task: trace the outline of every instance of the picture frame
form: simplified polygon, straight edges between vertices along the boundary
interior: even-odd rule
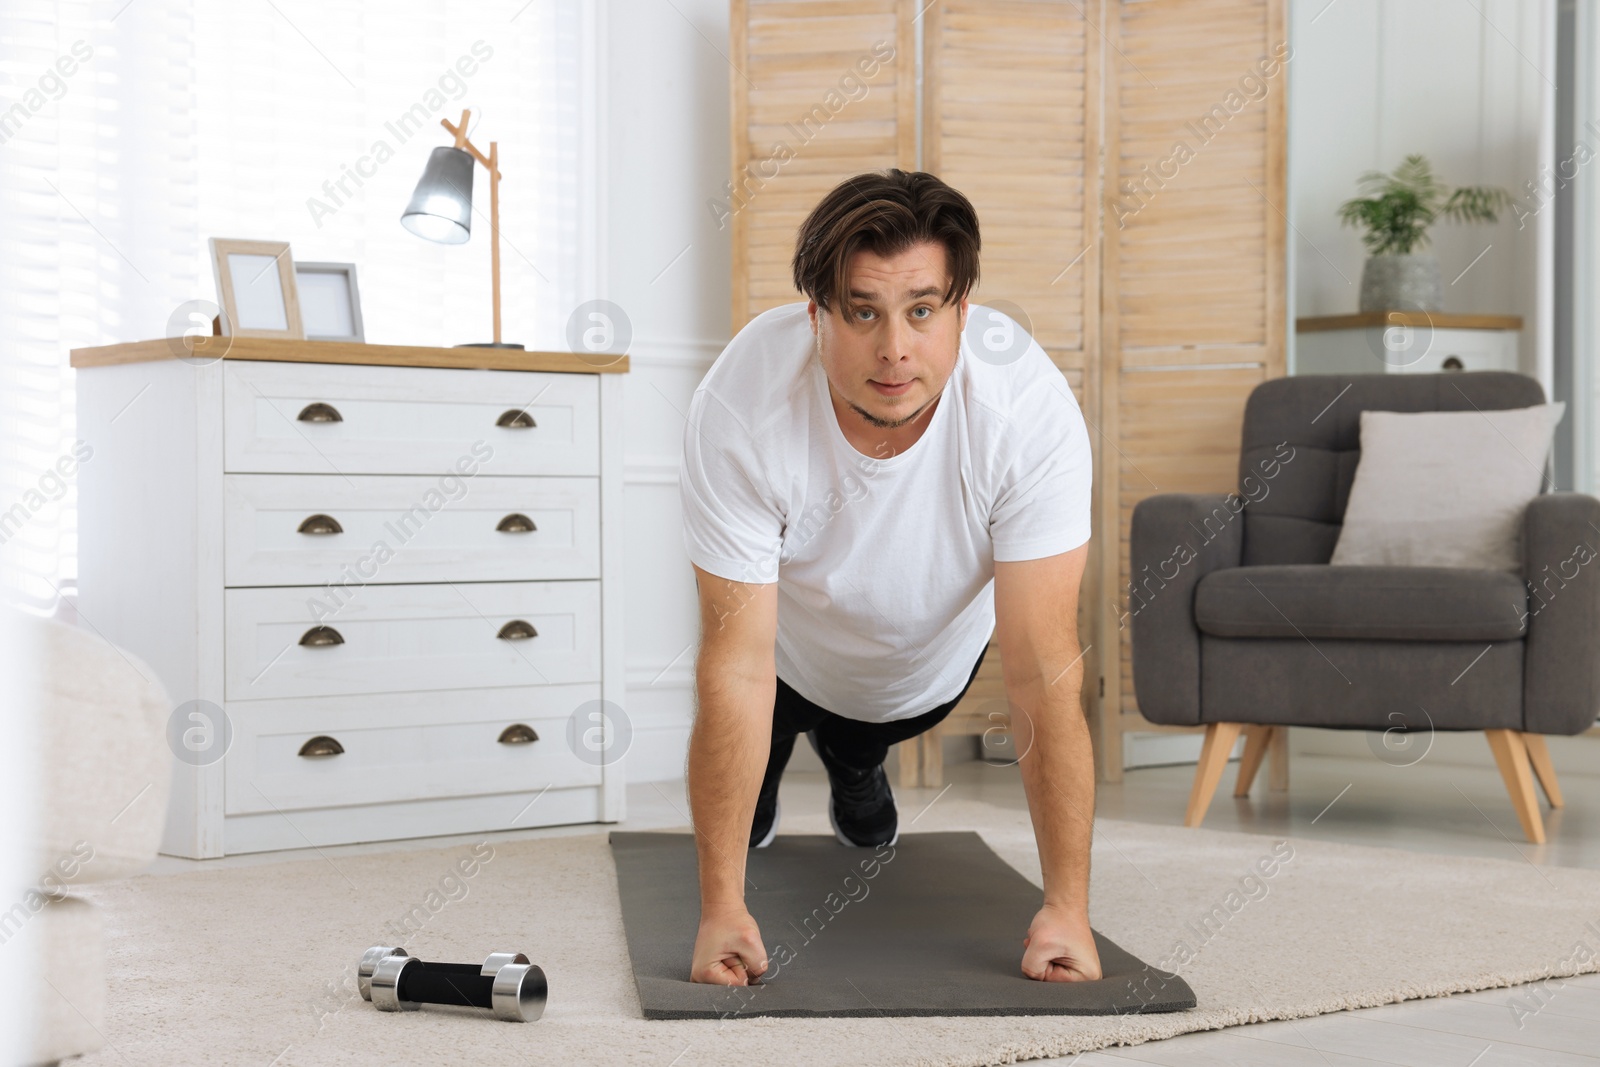
[[[364,343],[364,329],[356,267],[353,263],[325,262],[297,262],[294,266],[301,309],[303,329],[307,340]]]
[[[292,254],[288,242],[218,238],[210,238],[209,244],[221,315],[221,331],[224,336],[304,340]]]

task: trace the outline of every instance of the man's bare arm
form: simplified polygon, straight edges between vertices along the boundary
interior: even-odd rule
[[[1083,666],[1077,631],[1079,589],[1088,552],[1088,545],[1049,558],[995,563],[996,629],[1015,742],[1023,754],[1019,761],[1041,860],[1045,901],[1028,934],[1022,969],[1027,976],[1045,980],[1083,980],[1100,978],[1101,968],[1088,923],[1089,864],[1094,804],[1093,746],[1081,703]]]
[[[697,848],[701,896],[701,922],[691,967],[691,981],[741,985],[764,972],[768,961],[755,924],[744,903],[746,859],[756,801],[768,759],[775,692],[776,585],[734,582],[696,567],[701,631],[696,667],[697,708],[689,745],[687,779]]]

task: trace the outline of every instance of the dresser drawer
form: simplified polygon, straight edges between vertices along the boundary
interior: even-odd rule
[[[1518,370],[1517,332],[1507,331],[1441,328],[1430,331],[1420,330],[1414,331],[1418,339],[1416,343],[1425,346],[1414,361],[1396,369],[1406,373],[1424,374],[1452,371]]]
[[[228,815],[301,809],[599,785],[604,774],[599,762],[576,757],[568,741],[569,718],[582,706],[600,700],[598,684],[478,690],[468,693],[413,693],[252,702],[228,708],[234,736],[225,759],[225,810]],[[524,800],[503,813],[506,825],[518,817]],[[313,755],[338,748],[334,755]]]
[[[552,477],[438,477],[238,474],[225,476],[225,583],[230,586],[305,585],[462,581],[517,581],[551,579],[599,579],[599,479]]]
[[[460,474],[471,467],[481,474],[599,475],[599,384],[596,375],[534,372],[227,361],[223,367],[225,470],[232,473],[401,474]]]
[[[598,682],[601,676],[599,581],[559,581],[227,589],[224,595],[225,696],[229,701],[371,693],[391,693]]]

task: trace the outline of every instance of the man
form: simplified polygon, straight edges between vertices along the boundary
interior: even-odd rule
[[[810,299],[761,313],[740,331],[710,369],[691,400],[681,476],[686,545],[697,579],[702,634],[696,667],[697,710],[686,767],[698,852],[702,908],[690,980],[744,986],[768,970],[768,957],[743,895],[747,848],[769,845],[778,822],[778,784],[798,734],[804,733],[829,773],[831,824],[845,846],[893,845],[899,820],[883,765],[889,745],[924,732],[948,714],[975,675],[991,635],[996,636],[1044,878],[1044,899],[1023,940],[1022,973],[1037,980],[1085,981],[1102,975],[1086,912],[1093,790],[1092,753],[1080,702],[1082,670],[1075,619],[1090,530],[1091,454],[1083,419],[1064,378],[1030,337],[1020,359],[961,350],[980,246],[977,216],[966,198],[931,174],[892,170],[848,179],[823,198],[799,229],[792,266],[796,287]],[[1009,321],[979,307],[985,330],[1013,328]]]

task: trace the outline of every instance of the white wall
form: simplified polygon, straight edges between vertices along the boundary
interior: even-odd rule
[[[698,629],[692,574],[683,551],[676,476],[687,398],[729,336],[730,240],[706,208],[729,174],[728,10],[723,0],[609,0],[604,28],[606,192],[603,251],[607,296],[627,313],[634,331],[626,393],[627,623],[628,703],[635,738],[627,760],[630,780],[648,781],[681,775],[693,705],[693,660]],[[1367,169],[1391,170],[1407,152],[1424,152],[1450,184],[1501,184],[1520,197],[1537,177],[1551,63],[1544,0],[1292,0],[1289,176],[1294,316],[1354,312],[1364,253],[1356,231],[1339,227],[1335,211]],[[1446,310],[1518,313],[1525,317],[1524,368],[1538,371],[1539,270],[1534,227],[1550,217],[1549,207],[1533,214],[1522,231],[1511,214],[1494,226],[1437,225],[1432,242],[1444,275]],[[1453,283],[1487,244],[1493,247]]]
[[[1600,283],[1600,182],[1593,157],[1586,157],[1574,146],[1575,162],[1583,162],[1576,176],[1574,224],[1576,228],[1573,292],[1581,295],[1574,302],[1574,395],[1578,400],[1578,419],[1574,427],[1577,457],[1574,466],[1574,488],[1592,493],[1600,490],[1600,412],[1600,368],[1596,368],[1596,353],[1600,353],[1600,310],[1594,307],[1593,295]],[[1579,3],[1576,9],[1575,120],[1578,126],[1576,141],[1594,153],[1600,146],[1600,54],[1600,11],[1591,3]],[[1570,174],[1573,163],[1566,163],[1562,174]]]
[[[730,172],[729,119],[728,6],[724,0],[610,0],[605,26],[606,118],[605,272],[607,297],[626,313],[634,330],[625,392],[628,423],[625,439],[627,713],[635,732],[626,765],[630,781],[657,780],[681,776],[693,709],[692,679],[698,622],[692,572],[683,547],[677,476],[687,399],[730,336],[730,239],[704,205],[719,193]]]
[[[1548,391],[1548,326],[1541,305],[1538,228],[1548,225],[1552,210],[1544,198],[1528,194],[1526,183],[1539,180],[1554,81],[1550,0],[1291,0],[1290,126],[1289,171],[1294,317],[1355,313],[1365,253],[1356,230],[1338,225],[1337,207],[1358,193],[1357,178],[1367,170],[1391,171],[1409,152],[1426,154],[1437,176],[1450,185],[1493,184],[1508,188],[1527,216],[1520,229],[1517,212],[1506,213],[1496,225],[1435,224],[1430,248],[1440,260],[1445,311],[1520,314],[1525,320],[1521,368],[1542,378]]]
[[[33,867],[38,848],[39,827],[37,761],[29,758],[40,743],[38,680],[34,673],[42,650],[22,614],[7,605],[0,605],[0,728],[5,731],[6,743],[0,746],[0,912],[25,903],[44,871]],[[6,1004],[5,1017],[31,1020],[49,995],[40,990],[39,927],[30,924],[27,912],[19,928],[8,921],[5,941],[0,944],[0,1003]],[[0,1026],[0,1064],[20,1063],[31,1037],[23,1025]],[[0,547],[0,569],[8,580],[15,576],[10,567],[13,549]],[[4,369],[14,369],[8,359]]]
[[[1291,61],[1289,167],[1293,318],[1355,312],[1365,252],[1356,230],[1338,225],[1337,205],[1357,194],[1356,179],[1367,169],[1390,171],[1410,152],[1425,153],[1439,177],[1450,185],[1493,184],[1507,187],[1520,205],[1494,225],[1435,224],[1431,249],[1440,259],[1445,311],[1523,315],[1522,370],[1540,377],[1549,393],[1549,274],[1542,262],[1553,210],[1547,193],[1531,193],[1527,183],[1541,181],[1553,128],[1553,18],[1550,0],[1326,0],[1290,0]],[[1369,756],[1369,734],[1296,729],[1291,746],[1295,753]],[[1430,761],[1488,764],[1492,758],[1479,737],[1441,737]]]

